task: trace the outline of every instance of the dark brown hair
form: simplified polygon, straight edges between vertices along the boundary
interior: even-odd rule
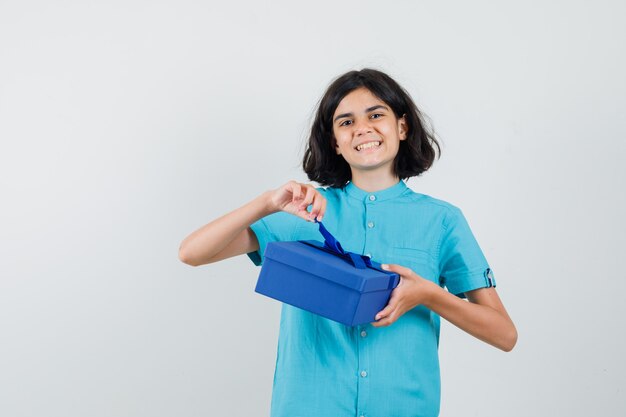
[[[337,155],[335,151],[336,141],[333,131],[332,117],[341,100],[352,91],[364,87],[381,100],[389,105],[397,118],[405,115],[407,124],[407,139],[400,142],[399,150],[394,161],[394,172],[402,180],[422,174],[431,167],[436,156],[441,154],[441,149],[434,135],[425,125],[423,116],[408,93],[399,84],[386,74],[377,70],[366,68],[359,71],[350,71],[340,76],[331,83],[319,103],[305,151],[302,166],[309,179],[317,182],[323,186],[342,187],[351,179],[351,168],[342,155]]]

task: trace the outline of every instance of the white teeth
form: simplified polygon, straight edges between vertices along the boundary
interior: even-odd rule
[[[380,142],[376,141],[375,142],[371,142],[357,146],[357,151],[361,151],[363,149],[368,149],[374,147],[376,147],[380,145]]]

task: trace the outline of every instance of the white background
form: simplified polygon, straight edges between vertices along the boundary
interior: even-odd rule
[[[107,416],[267,416],[274,368],[280,304],[253,292],[259,270],[244,256],[194,268],[178,261],[178,245],[190,232],[288,180],[307,181],[299,166],[314,107],[331,80],[347,70],[373,67],[387,72],[408,90],[431,121],[444,146],[442,157],[428,173],[407,183],[412,189],[461,206],[496,275],[499,293],[519,330],[518,345],[506,354],[443,322],[440,351],[442,371],[442,416],[622,416],[626,409],[624,294],[626,151],[626,31],[623,1],[416,2],[330,1],[305,2],[113,1],[0,1],[0,416],[90,417]]]

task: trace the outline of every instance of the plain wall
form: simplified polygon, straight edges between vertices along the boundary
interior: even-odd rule
[[[626,64],[626,8],[621,1],[436,2],[432,1],[259,2],[155,1],[0,1],[0,417],[147,416],[267,416],[275,361],[280,304],[253,292],[259,270],[244,256],[194,268],[178,261],[179,242],[194,230],[289,180],[308,181],[299,166],[314,107],[331,80],[347,70],[373,67],[387,72],[405,87],[431,121],[443,145],[442,158],[424,175],[407,181],[411,189],[461,206],[496,276],[499,293],[519,330],[519,342],[511,353],[502,352],[443,322],[441,338],[442,416],[618,416],[626,411],[625,275],[622,270],[625,250]]]

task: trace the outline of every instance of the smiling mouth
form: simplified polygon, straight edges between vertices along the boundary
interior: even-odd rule
[[[358,151],[370,149],[379,147],[381,143],[380,141],[372,141],[374,142],[369,142],[364,144],[358,145],[355,149]]]

